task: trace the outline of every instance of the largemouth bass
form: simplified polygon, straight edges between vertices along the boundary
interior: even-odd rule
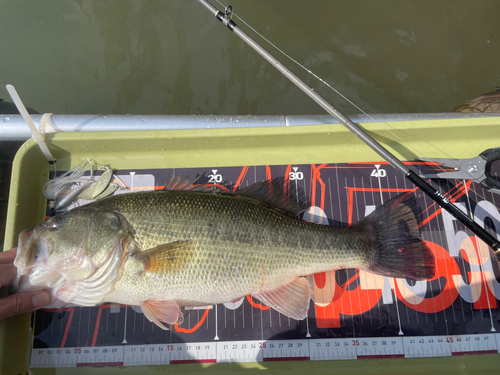
[[[192,185],[175,181],[169,185],[170,190],[117,195],[72,210],[51,218],[34,230],[22,232],[19,237],[18,253],[14,263],[18,268],[17,291],[48,289],[52,295],[51,307],[56,308],[71,305],[92,306],[107,302],[140,306],[146,317],[163,329],[168,329],[164,324],[182,324],[181,306],[208,305],[233,301],[249,294],[288,317],[300,320],[306,317],[310,303],[310,285],[305,275],[344,268],[358,268],[384,276],[412,278],[418,280],[432,278],[434,274],[434,256],[421,239],[417,220],[418,208],[414,195],[398,196],[376,210],[362,221],[348,228],[319,225],[295,218],[308,207],[302,192],[282,178],[258,183],[233,193],[221,191],[197,191]]]

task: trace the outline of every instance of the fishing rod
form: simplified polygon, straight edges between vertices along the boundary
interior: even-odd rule
[[[478,224],[459,209],[445,197],[442,193],[435,189],[421,178],[412,170],[404,164],[395,156],[369,135],[357,124],[353,122],[285,66],[271,54],[240,28],[231,20],[232,10],[230,6],[226,7],[224,14],[206,0],[197,0],[220,21],[277,69],[326,111],[357,136],[385,160],[394,168],[399,171],[410,181],[419,188],[434,201],[448,212],[488,245],[493,251],[498,262],[500,262],[500,242]]]

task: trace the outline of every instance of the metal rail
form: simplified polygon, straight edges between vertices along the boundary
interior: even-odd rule
[[[328,115],[281,115],[271,116],[239,115],[235,116],[223,115],[107,115],[51,115],[51,122],[53,129],[50,125],[46,128],[47,133],[60,132],[86,132],[164,130],[219,128],[245,128],[283,126],[316,125],[340,123],[338,120]],[[358,115],[350,116],[352,121],[365,123],[376,122],[392,122],[428,120],[459,119],[490,117],[497,117],[499,115],[475,113],[417,113],[413,114],[372,114],[370,119],[364,115]],[[32,137],[29,129],[21,115],[5,115],[0,115],[0,141],[24,141]],[[40,122],[42,115],[30,115],[37,126]]]

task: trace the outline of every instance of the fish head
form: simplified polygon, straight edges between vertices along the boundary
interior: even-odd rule
[[[133,236],[133,228],[119,212],[111,208],[93,207],[85,206],[51,218],[41,225],[32,230],[26,230],[20,233],[19,237],[17,254],[14,263],[18,270],[18,276],[13,287],[17,291],[30,291],[53,288],[53,302],[55,297],[59,300],[58,307],[72,302],[91,279],[99,276],[103,284],[114,283],[117,278],[124,254],[133,250],[134,245]]]

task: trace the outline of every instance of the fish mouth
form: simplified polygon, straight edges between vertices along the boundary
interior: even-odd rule
[[[34,230],[24,230],[20,233],[19,238],[19,242],[18,244],[20,248],[24,247],[28,239],[34,234]]]
[[[34,230],[24,230],[19,234],[17,252],[16,257],[13,262],[17,269],[17,276],[13,284],[13,290],[18,291],[25,288],[23,286],[25,277],[24,276],[31,273],[36,267],[43,267],[47,264],[48,256],[48,242],[39,237]]]
[[[71,251],[60,252],[55,242],[45,237],[43,232],[35,230],[24,230],[19,234],[17,252],[14,264],[17,268],[17,276],[13,284],[13,292],[28,292],[46,289],[52,294],[52,302],[47,308],[57,308],[74,303],[81,306],[93,306],[100,302],[108,294],[114,289],[114,285],[121,275],[125,249],[135,245],[133,238],[130,234],[113,245],[106,259],[96,264],[92,258],[86,254],[86,249],[83,245]]]
[[[34,229],[30,230],[23,230],[19,235],[18,245],[18,249],[21,249],[25,247],[27,242],[28,242],[35,233]]]
[[[15,266],[22,269],[37,266],[47,266],[47,262],[50,254],[51,246],[50,242],[42,236],[41,238],[36,232],[36,228],[32,230],[25,230],[20,233],[18,240],[18,245],[17,254],[14,263]]]
[[[36,241],[35,234],[34,230],[24,230],[19,234],[18,241],[17,254],[13,264],[18,268],[18,273],[25,274],[27,268],[31,267],[36,260],[38,253],[36,245]]]
[[[12,286],[13,291],[16,292],[20,291],[21,287],[21,277],[27,273],[30,268],[26,266],[29,261],[26,253],[27,243],[31,242],[32,238],[34,234],[34,230],[23,230],[19,235],[16,256],[13,263],[17,270],[17,274]]]

